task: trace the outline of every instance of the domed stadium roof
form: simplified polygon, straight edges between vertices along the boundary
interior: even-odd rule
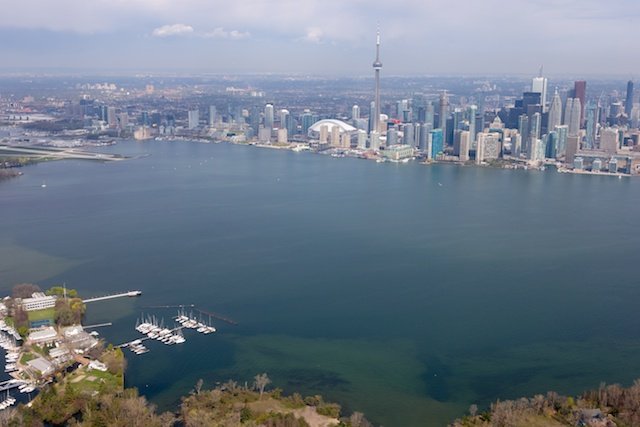
[[[320,132],[320,128],[325,124],[330,132],[334,126],[338,126],[340,132],[354,132],[358,129],[342,121],[334,119],[324,119],[326,120],[321,120],[313,124],[309,129],[309,131],[316,132]]]

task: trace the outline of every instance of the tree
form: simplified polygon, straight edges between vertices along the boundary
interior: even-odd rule
[[[200,394],[203,384],[203,379],[199,379],[196,383],[194,389],[195,394]]]
[[[34,292],[41,292],[41,288],[37,285],[29,283],[21,283],[23,284],[18,284],[13,287],[12,294],[12,298],[27,298],[31,297]]]
[[[63,297],[65,294],[65,288],[62,286],[54,286],[49,289],[46,292],[47,295],[53,295]],[[66,296],[69,298],[77,298],[78,294],[77,290],[73,289],[66,289]]]
[[[478,406],[475,404],[471,404],[469,408],[469,412],[471,416],[471,417],[475,417],[477,413],[478,409]]]
[[[268,377],[266,373],[262,373],[264,374],[259,374],[254,377],[255,381],[255,387],[259,390],[260,394],[260,399],[261,399],[265,388],[271,381]]]

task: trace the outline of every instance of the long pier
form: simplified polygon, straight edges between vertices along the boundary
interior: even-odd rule
[[[138,341],[143,342],[147,340],[153,339],[155,339],[143,334],[142,337],[115,346],[113,347],[120,348],[124,348],[128,347],[131,343]],[[169,330],[171,331],[171,333],[185,328],[181,325]]]
[[[8,380],[6,381],[0,382],[0,392],[6,391],[17,387],[21,384]]]
[[[238,324],[237,322],[231,319],[215,313],[206,311],[201,309],[195,308],[195,310],[203,314],[222,321],[234,326],[237,326]]]
[[[86,303],[106,300],[118,298],[123,297],[132,297],[139,296],[143,293],[142,292],[138,290],[134,290],[136,291],[130,291],[122,293],[115,294],[98,297],[91,298],[85,299],[84,298],[83,303]]]
[[[103,327],[111,326],[113,325],[112,322],[109,322],[105,323],[95,324],[91,325],[83,326],[84,329],[89,329]]]

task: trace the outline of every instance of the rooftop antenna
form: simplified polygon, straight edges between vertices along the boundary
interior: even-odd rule
[[[543,65],[541,65],[539,69],[539,77],[543,77]]]

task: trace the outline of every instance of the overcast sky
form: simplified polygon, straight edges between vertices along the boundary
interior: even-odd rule
[[[640,22],[640,0],[242,0],[0,0],[0,69],[69,68],[148,71],[166,69],[228,73],[288,72],[318,74],[365,75],[370,73],[374,54],[375,32],[378,22],[381,27],[383,74],[535,74],[542,63],[549,75],[577,75],[612,74],[634,77],[640,69],[640,55],[637,48],[637,34]]]

